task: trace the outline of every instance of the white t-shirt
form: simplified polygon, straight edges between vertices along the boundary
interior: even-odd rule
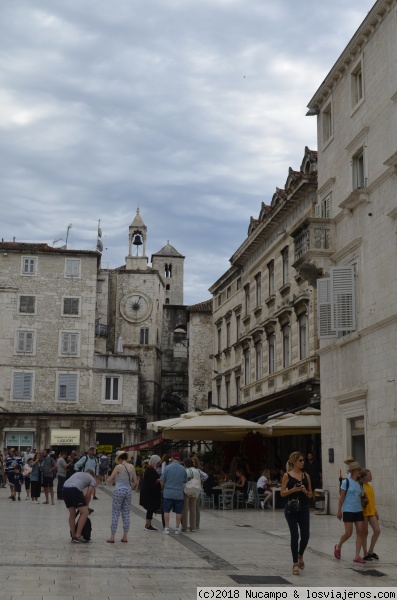
[[[257,489],[262,488],[260,489],[264,489],[265,488],[268,481],[268,479],[264,476],[263,475],[258,479],[257,484]]]

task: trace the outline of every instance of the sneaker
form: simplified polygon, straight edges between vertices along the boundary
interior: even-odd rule
[[[260,504],[262,509],[266,508],[265,507],[264,501],[261,501]]]
[[[341,550],[337,548],[337,547],[335,544],[334,553],[335,558],[340,559],[341,557]]]
[[[28,498],[27,496],[25,499],[26,502],[26,500],[30,500],[29,496]]]
[[[352,561],[359,564],[366,564],[366,561],[359,556],[359,557],[356,558]]]
[[[379,556],[375,553],[372,553],[371,558],[377,560],[379,560]]]
[[[364,560],[367,561],[371,561],[373,560],[373,556],[372,554],[368,554],[364,556]]]
[[[89,543],[88,539],[87,541],[83,536],[79,536],[81,537],[76,538],[79,544],[80,543]]]
[[[146,525],[144,528],[145,531],[158,531],[158,529],[152,526],[147,527]]]
[[[179,529],[175,529],[175,535],[179,535],[180,533],[180,529],[178,528]]]
[[[74,537],[72,537],[71,540],[72,543],[80,543],[78,538]]]
[[[169,528],[164,528],[163,533],[163,534],[168,535],[170,534],[170,532]]]

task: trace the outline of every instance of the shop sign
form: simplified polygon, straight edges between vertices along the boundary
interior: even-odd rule
[[[80,430],[64,429],[51,429],[50,446],[76,446],[80,445]]]

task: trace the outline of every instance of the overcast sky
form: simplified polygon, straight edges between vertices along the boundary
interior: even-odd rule
[[[72,223],[67,247],[75,249],[95,249],[98,219],[103,231],[103,264],[113,268],[124,264],[128,248],[128,229],[138,206],[148,230],[148,257],[169,242],[185,257],[185,304],[192,304],[209,298],[208,289],[229,266],[229,258],[246,237],[250,217],[259,215],[261,202],[269,203],[276,187],[284,187],[289,166],[298,170],[306,145],[316,150],[316,119],[305,117],[306,105],[374,3],[373,0],[191,0],[19,0],[0,4],[0,157],[1,197],[0,238],[9,241],[64,243],[68,224]]]

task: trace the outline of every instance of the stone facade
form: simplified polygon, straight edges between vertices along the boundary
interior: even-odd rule
[[[169,243],[153,256],[151,267],[146,256],[147,228],[138,211],[129,228],[129,247],[125,265],[116,269],[101,269],[99,252],[68,250],[64,248],[52,248],[44,244],[0,243],[0,433],[3,437],[3,445],[28,446],[60,446],[53,441],[59,438],[82,448],[95,443],[116,446],[131,445],[148,436],[144,430],[146,421],[174,416],[189,410],[189,359],[188,312],[183,303],[183,271],[184,257]],[[201,389],[208,388],[206,373],[204,386],[195,375],[195,383]],[[203,340],[204,325],[196,331]],[[207,337],[211,335],[211,327],[207,325]]]
[[[345,299],[351,301],[352,322],[343,331],[339,322],[340,310],[335,296],[329,296],[330,310],[335,312],[334,323],[323,324],[328,333],[321,341],[319,353],[321,362],[322,434],[324,487],[330,491],[331,511],[335,513],[339,494],[338,479],[340,471],[345,472],[344,458],[351,454],[373,473],[378,510],[384,523],[396,525],[396,477],[397,451],[396,442],[396,355],[397,323],[396,220],[397,216],[396,189],[397,154],[396,150],[397,128],[396,1],[377,1],[309,103],[309,114],[318,114],[318,206],[329,205],[329,216],[336,231],[329,261],[319,266],[325,280],[331,280],[334,290],[336,268],[352,268],[351,289]]]
[[[213,295],[213,374],[212,397],[214,403],[246,418],[255,418],[283,410],[304,406],[315,401],[319,382],[316,329],[316,293],[313,285],[306,280],[295,267],[297,262],[296,244],[302,228],[315,226],[314,208],[316,201],[317,173],[317,153],[306,148],[299,172],[290,169],[284,189],[277,189],[269,206],[263,204],[258,219],[251,218],[247,238],[230,259],[231,267],[209,290]]]
[[[207,301],[188,307],[189,329],[189,374],[188,378],[189,384],[189,410],[203,410],[211,405],[212,397],[212,360],[213,348],[212,299]]]

